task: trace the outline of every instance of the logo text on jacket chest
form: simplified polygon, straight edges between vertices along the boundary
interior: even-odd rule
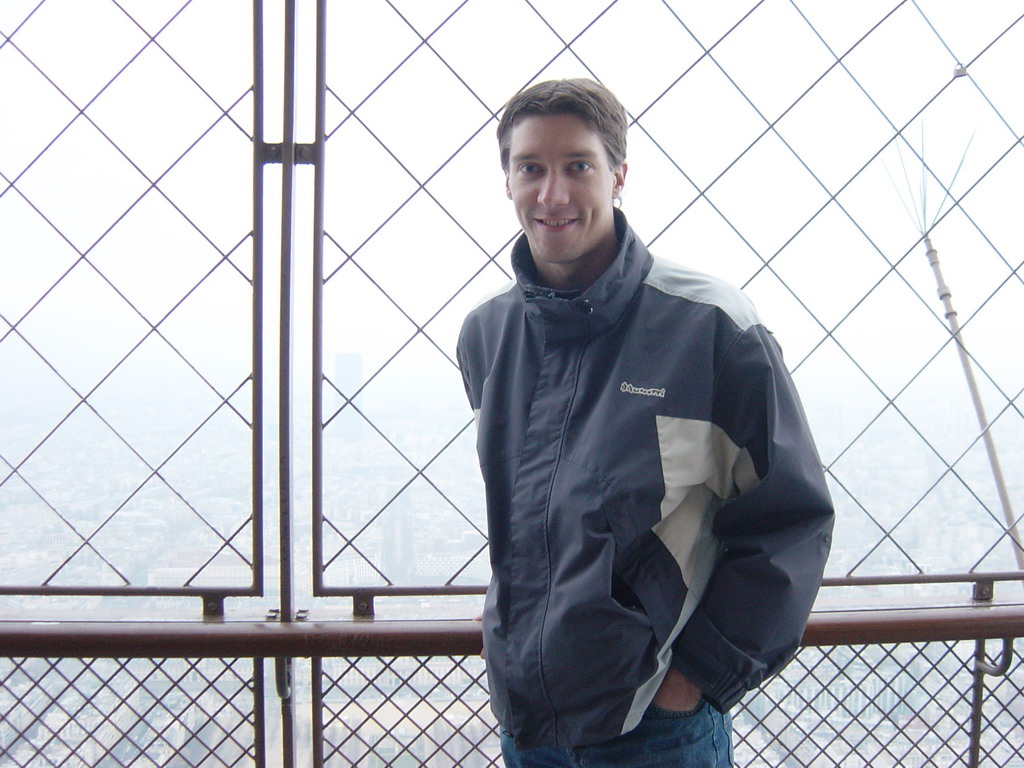
[[[637,387],[624,380],[620,386],[620,391],[624,393],[664,398],[666,392],[665,388],[645,388]]]

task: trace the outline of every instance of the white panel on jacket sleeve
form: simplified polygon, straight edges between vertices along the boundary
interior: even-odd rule
[[[714,561],[718,558],[714,552],[719,546],[711,531],[711,523],[721,501],[705,486],[692,487],[680,504],[653,527],[653,531],[662,541],[678,564],[684,581],[689,589],[694,590],[696,569],[699,565]]]
[[[734,482],[736,487],[740,493],[744,493],[754,486],[759,480],[751,457],[748,451],[744,448],[736,458],[733,473]]]
[[[716,426],[712,426],[711,438],[713,445],[713,451],[723,469],[722,479],[717,485],[711,486],[713,491],[724,499],[733,497],[750,489],[758,480],[751,456],[748,450],[739,448],[729,437],[725,431]]]
[[[657,415],[656,423],[665,491],[661,506],[661,515],[663,519],[677,507],[692,487],[706,483],[714,472],[714,464],[710,441],[711,426],[709,422]]]
[[[709,422],[705,421],[657,415],[656,422],[665,491],[661,506],[661,515],[663,519],[676,509],[694,486],[705,485],[719,498],[728,499],[750,487],[757,480],[749,453],[735,445],[724,431]]]

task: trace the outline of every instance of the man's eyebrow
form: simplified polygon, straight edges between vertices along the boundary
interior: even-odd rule
[[[564,153],[560,158],[566,160],[576,160],[581,159],[588,160],[592,160],[599,157],[599,153],[589,150],[581,150]],[[516,161],[532,161],[536,160],[540,157],[540,153],[531,152],[525,153],[513,154],[510,159]]]

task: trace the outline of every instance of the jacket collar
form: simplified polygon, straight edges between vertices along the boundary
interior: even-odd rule
[[[536,283],[537,273],[525,234],[520,236],[512,250],[512,264],[529,320],[543,324],[545,337],[549,341],[562,341],[604,333],[616,324],[635,295],[652,264],[652,257],[629,226],[623,213],[616,208],[614,215],[620,249],[614,261],[588,289],[582,292],[558,292]]]

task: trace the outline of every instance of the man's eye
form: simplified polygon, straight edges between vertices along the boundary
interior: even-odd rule
[[[583,161],[578,161],[571,164],[570,168],[572,172],[580,173],[588,171],[591,167],[590,163]]]
[[[535,164],[527,163],[521,165],[519,169],[520,173],[530,175],[537,173],[539,171],[539,167]]]

